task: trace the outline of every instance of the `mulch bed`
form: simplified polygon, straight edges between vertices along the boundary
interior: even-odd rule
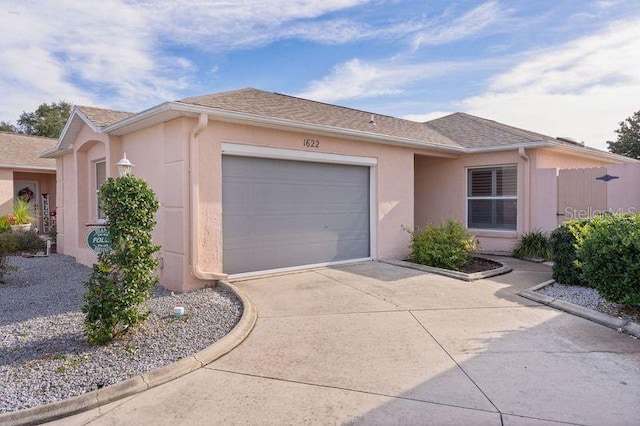
[[[488,259],[476,257],[471,257],[470,261],[464,266],[460,272],[463,272],[468,274],[487,271],[497,269],[501,267],[501,264]]]

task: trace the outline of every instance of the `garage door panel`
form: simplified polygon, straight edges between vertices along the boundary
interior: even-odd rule
[[[369,167],[243,157],[223,156],[223,268],[226,273],[240,273],[368,257],[370,248],[369,229]]]

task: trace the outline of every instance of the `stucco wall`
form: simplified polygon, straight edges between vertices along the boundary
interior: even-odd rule
[[[222,272],[222,227],[220,219],[222,215],[221,194],[222,184],[221,169],[221,143],[229,143],[304,151],[376,158],[378,162],[375,168],[375,181],[377,205],[375,230],[377,240],[375,257],[402,257],[408,254],[409,236],[401,229],[402,225],[413,227],[413,150],[405,148],[387,146],[303,133],[269,129],[261,129],[229,123],[212,122],[198,138],[200,194],[200,228],[198,233],[203,265],[209,270]],[[307,137],[321,141],[318,148],[305,148],[302,143]]]
[[[0,169],[0,215],[10,214],[12,211],[13,195],[14,191],[13,184],[13,171],[10,169]]]
[[[35,227],[42,231],[42,194],[48,194],[50,205],[50,211],[55,209],[56,197],[56,187],[55,183],[56,179],[55,175],[52,173],[20,172],[17,171],[13,173],[13,181],[23,181],[36,182],[38,190],[37,209],[37,217],[33,227]]]
[[[519,233],[523,233],[524,225],[524,203],[525,173],[524,160],[519,156],[517,151],[467,155],[452,159],[437,158],[420,155],[415,156],[415,223],[417,227],[442,223],[449,219],[454,219],[466,225],[467,220],[466,215],[467,168],[481,166],[497,166],[514,164],[518,165],[518,172],[517,231],[470,230],[478,239],[480,243],[479,251],[495,252],[508,251],[512,249]]]
[[[23,181],[36,182],[38,191],[37,197],[38,217],[34,226],[41,229],[41,212],[41,194],[45,193],[49,195],[50,205],[50,210],[55,210],[56,188],[55,184],[56,180],[55,172],[41,172],[15,171],[11,169],[0,169],[0,215],[11,214],[13,209],[14,191],[14,182],[19,181]]]
[[[194,143],[196,164],[190,166],[190,134],[198,122],[195,118],[179,118],[119,137],[93,133],[88,127],[83,128],[74,144],[74,151],[58,159],[57,209],[59,223],[59,251],[76,257],[79,262],[91,265],[97,256],[86,247],[87,223],[93,222],[94,177],[92,163],[99,159],[107,160],[108,175],[115,176],[117,172],[115,165],[124,152],[135,166],[134,175],[144,178],[156,193],[161,204],[157,217],[158,224],[154,233],[154,242],[162,247],[161,285],[174,290],[187,291],[204,286],[207,282],[197,279],[191,271],[194,264],[201,272],[222,273],[222,147],[223,143],[307,152],[375,158],[378,162],[374,169],[375,207],[374,232],[375,246],[372,256],[402,258],[408,254],[409,235],[401,228],[442,222],[452,218],[466,224],[466,170],[470,167],[518,164],[517,231],[471,230],[480,240],[482,251],[510,251],[520,234],[538,226],[550,226],[552,219],[549,212],[556,194],[549,190],[557,167],[596,165],[603,162],[580,159],[574,156],[527,149],[528,163],[516,150],[446,158],[433,152],[337,138],[309,133],[210,121]],[[198,201],[197,260],[193,258],[190,240],[190,168],[196,171],[195,192]],[[304,139],[320,140],[319,147],[304,147]]]
[[[535,163],[535,168],[554,168],[559,169],[586,168],[604,166],[612,163],[612,160],[600,159],[595,159],[547,149],[537,149],[531,151],[532,159]]]

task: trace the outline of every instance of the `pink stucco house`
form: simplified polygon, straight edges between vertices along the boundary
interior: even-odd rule
[[[38,137],[12,133],[0,132],[0,216],[11,214],[13,210],[13,202],[19,196],[31,202],[36,210],[36,219],[33,226],[41,232],[51,232],[50,213],[55,210],[56,200],[56,161],[52,159],[38,158],[38,154],[43,151],[53,149],[56,145],[56,140],[51,138]]]
[[[58,250],[90,265],[97,258],[85,241],[90,225],[102,220],[95,194],[104,178],[117,175],[116,163],[125,155],[135,164],[134,174],[147,180],[161,202],[154,239],[162,248],[161,284],[178,292],[196,289],[211,281],[233,276],[390,257],[401,258],[408,254],[409,236],[401,227],[416,227],[452,218],[461,221],[478,237],[483,251],[510,251],[519,234],[535,229],[549,230],[557,225],[555,206],[550,208],[548,184],[557,169],[603,166],[628,162],[627,158],[462,113],[420,123],[254,89],[245,89],[163,103],[136,114],[76,106],[56,146],[41,155],[57,159]]]

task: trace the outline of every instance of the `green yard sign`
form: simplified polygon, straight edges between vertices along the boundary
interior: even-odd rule
[[[106,227],[100,226],[102,227],[97,227],[88,233],[87,238],[87,244],[90,249],[97,253],[103,253],[107,252],[111,250],[111,246],[108,234]]]

